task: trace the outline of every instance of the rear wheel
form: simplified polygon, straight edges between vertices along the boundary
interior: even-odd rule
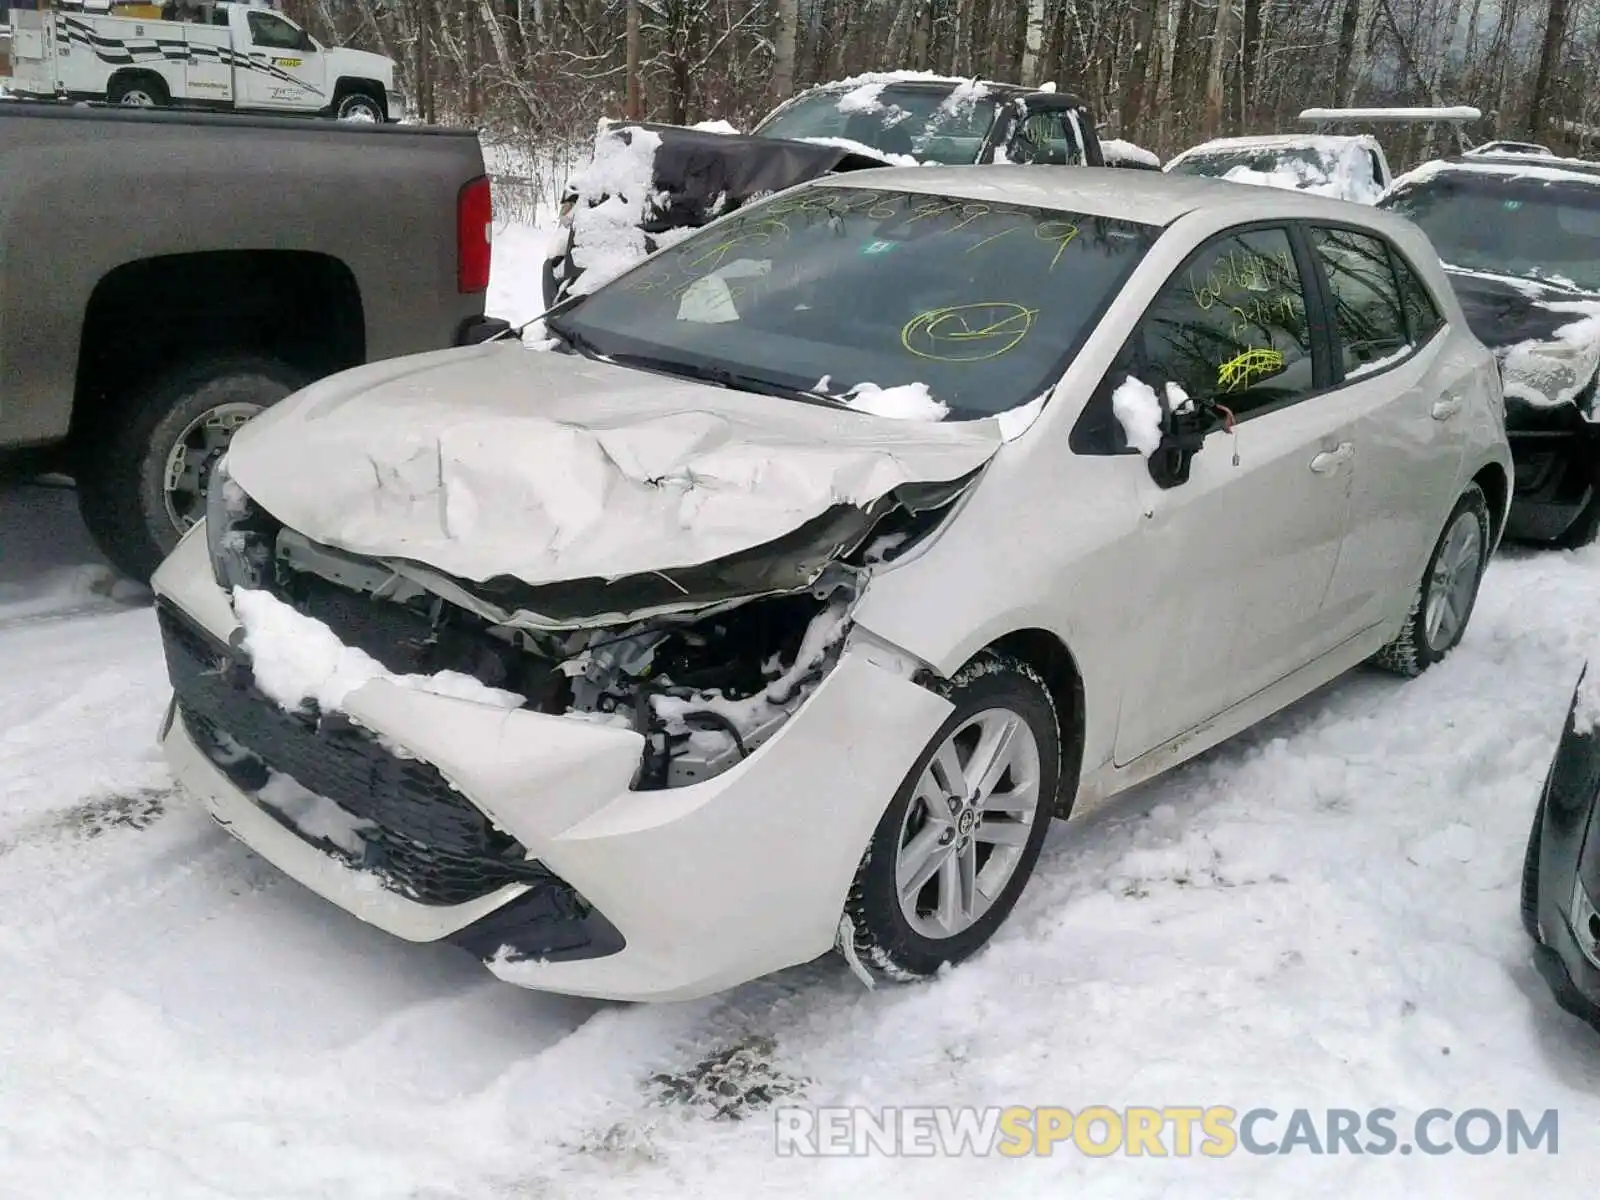
[[[907,980],[933,975],[944,964],[962,962],[985,944],[1009,915],[1031,874],[1051,819],[1062,757],[1058,718],[1047,687],[1031,666],[1009,657],[985,652],[955,676],[947,693],[955,708],[914,765],[879,822],[850,890],[838,948],[855,964],[879,977]]]
[[[108,86],[107,99],[110,104],[134,107],[164,107],[170,105],[170,94],[159,76],[140,74],[115,77]]]
[[[1406,677],[1414,677],[1445,657],[1461,640],[1471,616],[1489,555],[1490,526],[1486,496],[1475,483],[1466,489],[1444,526],[1423,575],[1400,633],[1373,658],[1373,664]]]
[[[141,582],[147,580],[181,535],[202,517],[210,474],[239,426],[309,381],[299,372],[276,360],[252,356],[216,358],[175,370],[154,380],[83,432],[77,474],[80,509],[93,538],[112,564]]]

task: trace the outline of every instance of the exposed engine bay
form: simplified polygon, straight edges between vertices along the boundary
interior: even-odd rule
[[[632,729],[644,737],[645,749],[633,787],[646,790],[682,786],[716,776],[755,750],[793,714],[836,663],[849,631],[851,614],[873,570],[896,561],[940,525],[977,476],[948,483],[901,488],[867,510],[847,505],[761,551],[675,574],[520,589],[510,580],[484,586],[451,579],[412,562],[366,559],[315,543],[272,519],[229,480],[220,480],[208,517],[208,540],[219,585],[263,591],[326,626],[344,645],[361,651],[398,676],[454,672],[520,698],[523,709]],[[642,603],[647,615],[608,612],[622,599]],[[556,617],[523,605],[559,609]],[[578,615],[587,606],[601,615]]]

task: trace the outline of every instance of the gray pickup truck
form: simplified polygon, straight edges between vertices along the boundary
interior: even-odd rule
[[[0,101],[0,454],[8,471],[59,470],[73,475],[89,532],[116,566],[144,580],[203,509],[207,479],[234,429],[258,411],[314,380],[367,362],[482,340],[505,326],[483,317],[490,253],[491,198],[479,143],[472,131],[446,130]]]

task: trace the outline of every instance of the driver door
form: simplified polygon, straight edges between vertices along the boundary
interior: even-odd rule
[[[235,91],[242,105],[258,109],[319,110],[329,103],[325,78],[326,59],[306,32],[286,19],[266,10],[233,8],[234,13],[243,13],[243,35],[248,44],[240,45],[241,33],[237,23],[234,28],[235,46],[246,62],[240,63]]]
[[[1211,400],[1233,413],[1234,427],[1211,432],[1192,462],[1187,480],[1169,488],[1157,486],[1143,459],[1130,459],[1144,503],[1142,530],[1132,549],[1142,587],[1128,599],[1128,616],[1150,651],[1129,661],[1114,759],[1120,767],[1213,718],[1334,648],[1341,634],[1324,605],[1347,528],[1352,493],[1354,437],[1351,415],[1322,401],[1329,370],[1324,343],[1315,332],[1305,281],[1313,277],[1286,228],[1267,226],[1230,231],[1206,242],[1172,278],[1135,331],[1127,361],[1140,381],[1161,392],[1173,383],[1189,396]],[[1114,369],[1109,388],[1123,383]]]

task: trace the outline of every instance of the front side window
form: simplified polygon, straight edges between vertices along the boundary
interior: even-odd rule
[[[1219,236],[1203,246],[1169,282],[1143,320],[1134,349],[1145,382],[1158,389],[1174,382],[1191,398],[1213,400],[1240,418],[1267,407],[1290,402],[1313,391],[1313,353],[1304,288],[1287,232],[1274,228],[1239,231]]]
[[[270,49],[293,50],[302,48],[302,35],[300,29],[277,17],[263,12],[251,12],[246,15],[252,44]]]
[[[662,251],[549,321],[552,332],[596,353],[694,375],[720,371],[748,380],[839,395],[869,382],[881,388],[922,384],[953,420],[980,419],[1029,403],[1054,384],[1158,234],[1154,226],[1070,212],[928,194],[814,184],[796,193],[754,204]]]
[[[1064,110],[1032,112],[1019,125],[1008,148],[1008,156],[1011,161],[1019,163],[1061,165],[1081,165],[1082,157],[1077,138]]]
[[[1379,237],[1348,230],[1318,227],[1312,232],[1313,245],[1331,292],[1335,331],[1341,348],[1343,375],[1348,378],[1369,373],[1402,358],[1411,348],[1402,298],[1391,267],[1387,243]]]

